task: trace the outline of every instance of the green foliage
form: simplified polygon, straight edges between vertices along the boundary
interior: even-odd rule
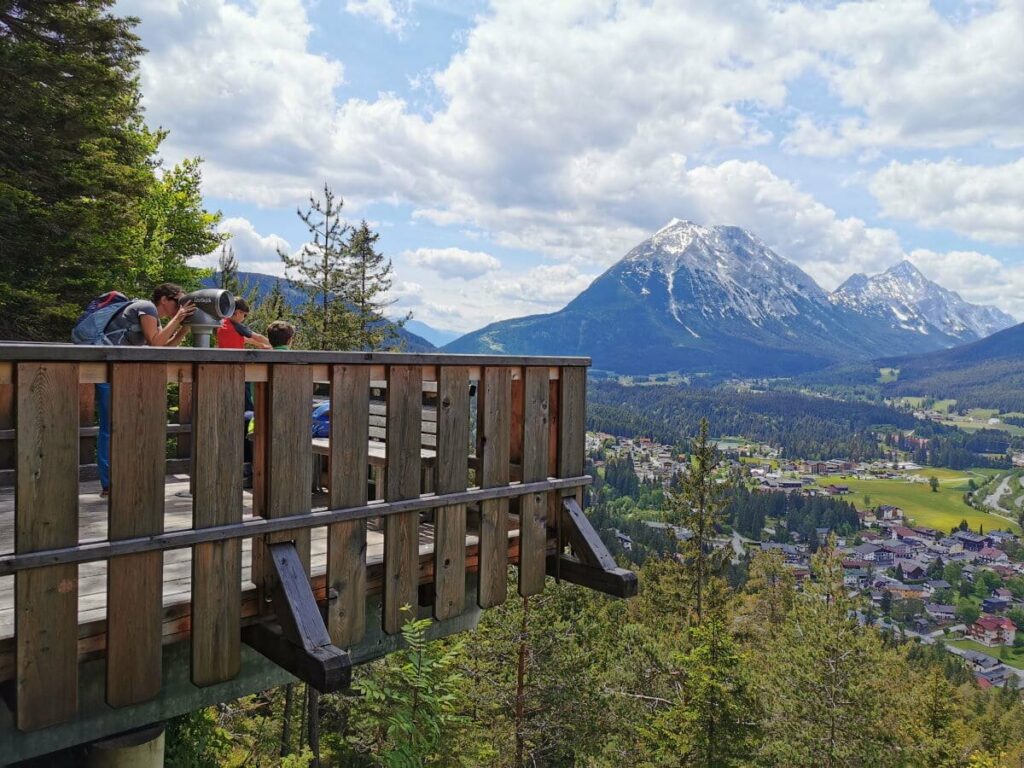
[[[410,618],[402,627],[404,648],[386,659],[376,676],[360,680],[353,687],[363,698],[360,707],[354,711],[358,717],[356,743],[371,750],[378,764],[391,768],[409,768],[434,764],[439,760],[446,739],[462,720],[457,710],[457,694],[462,677],[455,665],[460,649],[458,644],[444,651],[426,640],[426,632],[432,622]],[[411,610],[407,605],[404,609],[411,617]]]
[[[18,308],[0,314],[0,337],[65,341],[75,318],[89,299],[113,287],[131,295],[148,295],[154,283],[171,280],[194,286],[200,277],[184,263],[189,257],[212,250],[220,240],[213,230],[218,217],[201,208],[199,162],[190,159],[159,177],[154,157],[164,134],[147,130],[142,120],[136,74],[141,47],[133,29],[136,21],[111,14],[112,0],[79,0],[75,2],[33,2],[18,0],[0,5],[0,145],[0,228],[5,269],[0,278],[0,306]]]
[[[347,292],[347,299],[354,315],[354,334],[353,345],[356,349],[371,350],[394,347],[398,339],[398,331],[412,315],[390,322],[384,315],[384,310],[394,302],[384,298],[392,285],[392,262],[376,251],[375,246],[380,234],[371,231],[364,219],[358,227],[353,228],[346,246],[346,253],[349,261],[350,281]]]
[[[928,482],[932,492],[938,492],[939,486],[939,482],[938,478],[934,476],[929,476]]]
[[[351,275],[349,270],[345,238],[350,228],[340,217],[344,201],[325,182],[322,200],[311,196],[306,212],[297,211],[297,215],[307,228],[310,239],[295,256],[278,250],[292,286],[305,294],[306,302],[298,314],[298,345],[311,349],[326,350],[340,350],[352,348],[355,330],[353,313],[346,301]]]
[[[173,718],[167,722],[165,741],[165,765],[171,768],[216,768],[223,763],[230,751],[231,741],[229,733],[218,724],[216,708],[207,708]]]
[[[957,604],[956,615],[958,620],[963,623],[969,625],[973,624],[980,617],[980,610],[976,604],[966,599],[960,599]]]

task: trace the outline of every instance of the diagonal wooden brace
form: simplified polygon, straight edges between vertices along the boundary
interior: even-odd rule
[[[347,688],[351,680],[351,661],[347,652],[333,645],[293,541],[268,544],[269,555],[276,578],[272,600],[277,623],[262,623],[243,628],[242,640],[266,657],[322,693],[336,692]]]
[[[574,557],[559,553],[549,556],[547,562],[547,573],[553,576],[557,574],[561,579],[618,597],[628,598],[638,594],[638,580],[633,572],[619,567],[582,510],[575,497],[564,497],[562,501],[561,528],[567,535]]]

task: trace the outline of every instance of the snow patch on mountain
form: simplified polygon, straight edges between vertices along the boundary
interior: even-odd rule
[[[965,342],[983,338],[1016,323],[1014,318],[993,307],[975,305],[965,301],[956,292],[948,290],[929,280],[910,261],[904,260],[881,274],[870,276],[854,274],[829,296],[835,305],[843,306],[862,314],[893,318],[893,326],[925,335],[937,332]]]

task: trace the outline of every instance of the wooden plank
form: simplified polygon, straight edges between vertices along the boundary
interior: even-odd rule
[[[80,437],[79,460],[81,464],[91,464],[96,462],[96,441],[95,436],[98,432],[98,427],[94,427],[95,421],[95,385],[83,385],[78,386],[79,398],[79,411]]]
[[[111,373],[111,471],[109,538],[114,540],[162,533],[164,523],[164,474],[167,396],[165,367],[155,363],[114,364]],[[162,553],[155,552],[131,555],[111,559],[108,564],[107,684],[106,699],[109,706],[122,707],[148,700],[159,694],[161,682]]]
[[[616,562],[583,512],[575,498],[569,497],[562,499],[564,521],[563,528],[567,533],[575,554],[582,563],[604,570],[614,570],[617,566]]]
[[[560,379],[559,418],[559,436],[558,440],[559,460],[558,476],[563,477],[582,475],[584,466],[585,436],[586,368],[574,366],[564,368]]]
[[[179,424],[191,424],[193,408],[193,384],[179,379],[179,407],[177,420]],[[180,433],[176,442],[176,455],[179,459],[191,456],[192,439],[190,433]],[[188,366],[189,371],[191,375],[191,366]]]
[[[310,366],[276,364],[270,369],[267,395],[266,444],[265,502],[264,517],[271,518],[308,514],[311,510],[312,465],[310,447],[313,382]],[[308,574],[310,566],[310,533],[308,527],[268,535],[266,544],[294,540],[298,555]],[[253,547],[263,553],[255,556],[253,580],[262,587],[266,596],[272,594],[276,578],[266,559],[263,545],[255,542]]]
[[[481,457],[481,487],[486,488],[507,485],[510,477],[509,460],[511,421],[511,370],[507,367],[487,367],[483,370],[479,398],[479,411],[478,424],[479,442],[478,453]],[[493,499],[481,503],[480,538],[480,559],[478,603],[481,608],[489,608],[505,602],[507,589],[507,516],[509,503],[507,499]]]
[[[193,528],[200,528],[242,522],[242,473],[243,455],[244,369],[241,365],[197,364],[192,389],[194,400],[195,451],[193,497]],[[191,680],[199,687],[234,679],[240,666],[241,539],[195,545],[192,554],[192,611]]]
[[[445,494],[466,490],[468,480],[469,426],[469,371],[464,367],[440,367],[438,378],[438,432],[436,493]],[[465,561],[466,505],[454,505],[439,508],[435,514],[435,581],[434,616],[439,620],[448,619],[461,614],[465,609]]]
[[[73,364],[44,364],[24,363],[17,366],[16,414],[18,426],[15,520],[15,551],[19,553],[77,544],[78,524],[78,366]],[[32,730],[71,720],[76,716],[78,699],[77,620],[78,569],[76,565],[57,565],[15,575],[16,696],[17,725],[20,730]]]
[[[548,369],[541,367],[526,367],[524,378],[524,399],[522,433],[522,449],[523,483],[546,479],[549,455],[548,449],[549,423],[548,413],[549,387]],[[541,593],[544,588],[546,569],[547,525],[547,494],[536,493],[523,496],[520,501],[520,543],[519,592],[524,597]]]
[[[6,432],[10,430],[12,439],[14,438],[13,429],[15,422],[14,383],[0,383],[0,431]],[[0,443],[0,470],[5,470],[9,468],[13,468],[15,464],[16,445]]]
[[[329,474],[329,508],[361,506],[367,503],[368,430],[370,368],[366,366],[332,366],[330,391],[331,407]],[[331,594],[327,609],[328,630],[335,645],[348,649],[364,637],[366,618],[366,519],[333,524],[328,531],[327,577]]]
[[[627,598],[635,596],[638,592],[638,579],[634,572],[618,567],[611,570],[604,570],[590,566],[564,556],[560,557],[551,554],[548,559],[548,573],[575,584],[616,597]]]
[[[388,413],[385,494],[388,501],[416,498],[420,495],[420,451],[422,384],[422,367],[418,366],[390,366],[388,370],[387,407]],[[404,605],[417,606],[418,523],[419,515],[418,510],[387,517],[384,522],[384,536],[385,585],[383,613],[383,629],[390,634],[399,633],[403,621],[401,610]]]

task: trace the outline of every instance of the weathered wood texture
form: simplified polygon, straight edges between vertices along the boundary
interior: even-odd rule
[[[0,431],[12,430],[15,425],[15,404],[14,399],[15,391],[13,383],[0,383]],[[12,442],[7,443],[0,441],[0,472],[15,467],[16,445]]]
[[[113,540],[162,533],[164,520],[164,470],[166,431],[166,372],[161,364],[115,364],[111,373],[111,475],[109,537]],[[161,647],[162,553],[152,552],[113,558],[108,562],[108,626],[107,703],[114,707],[127,706],[156,697],[161,687]]]
[[[585,446],[585,421],[586,369],[581,367],[565,367],[560,378],[559,419],[559,476],[564,477],[575,476],[583,474]]]
[[[244,369],[241,365],[200,364],[196,366],[193,390],[194,397],[195,455],[193,475],[193,528],[200,528],[242,522],[242,490],[244,385]],[[192,557],[192,612],[191,679],[199,687],[230,680],[238,674],[240,662],[241,540],[236,539],[195,545]]]
[[[547,369],[527,366],[524,376],[522,440],[523,483],[546,479],[548,466],[549,410],[549,390]],[[544,493],[527,494],[520,499],[520,550],[519,593],[525,597],[543,592],[546,570],[547,526],[547,499]]]
[[[15,529],[15,552],[22,552],[77,544],[78,535],[77,504],[78,425],[78,399],[69,395],[78,390],[78,365],[25,363],[17,365],[17,475]],[[77,628],[78,566],[58,565],[15,574],[17,724],[21,730],[34,730],[75,718],[78,703]]]
[[[441,367],[438,377],[438,432],[436,493],[443,494],[466,490],[468,478],[469,427],[469,379],[466,367]],[[465,561],[466,505],[460,504],[439,508],[435,513],[435,576],[434,617],[440,620],[451,618],[465,611]]]
[[[330,393],[331,405],[329,472],[329,508],[360,506],[367,503],[368,431],[370,371],[368,366],[332,366]],[[360,641],[365,634],[367,521],[363,519],[334,524],[328,530],[327,576],[330,593],[327,611],[328,628],[333,644],[346,649]]]
[[[306,365],[279,365],[272,366],[268,390],[266,498],[265,517],[271,518],[308,513],[311,509],[312,466],[310,453],[312,396],[313,392],[312,370]],[[310,558],[310,536],[308,528],[274,534],[268,537],[268,543],[293,540],[300,559],[308,574]],[[275,578],[269,569],[264,568],[261,574],[265,588],[272,588]]]
[[[385,480],[386,487],[385,496],[388,501],[416,498],[420,492],[420,449],[422,390],[422,369],[418,366],[389,366],[388,371],[387,408],[387,446]],[[411,511],[387,517],[384,523],[385,584],[383,614],[383,627],[385,632],[392,634],[399,632],[403,622],[402,607],[407,605],[415,607],[417,600],[416,570],[419,512]]]
[[[507,485],[510,479],[509,460],[511,437],[511,370],[507,367],[487,367],[483,370],[479,398],[478,433],[478,454],[481,460],[480,486],[485,488]],[[478,603],[481,608],[488,608],[502,603],[506,600],[507,552],[507,516],[509,503],[507,499],[493,499],[481,503],[480,540],[480,562]]]
[[[192,424],[193,404],[193,383],[179,380],[179,390],[178,423],[184,425]],[[192,437],[190,433],[179,433],[176,439],[176,457],[185,458],[192,456]]]

